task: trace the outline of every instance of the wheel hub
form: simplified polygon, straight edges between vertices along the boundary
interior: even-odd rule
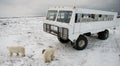
[[[78,43],[79,47],[83,47],[85,45],[85,41],[83,40],[79,41],[79,45]]]

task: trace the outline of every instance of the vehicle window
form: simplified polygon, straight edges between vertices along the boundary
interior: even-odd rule
[[[57,11],[53,10],[49,10],[47,14],[47,18],[45,19],[55,21],[57,13]]]
[[[78,14],[75,14],[75,23],[79,22],[78,21]]]
[[[57,16],[57,21],[60,22],[69,23],[72,15],[72,11],[59,11],[58,18]]]
[[[81,13],[76,13],[75,18],[75,23],[82,22],[90,22],[103,21],[112,21],[114,19],[114,15],[110,15],[102,14],[87,14],[83,13],[85,14]]]

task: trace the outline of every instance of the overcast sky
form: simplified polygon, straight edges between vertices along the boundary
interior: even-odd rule
[[[10,17],[25,16],[45,16],[47,11],[48,7],[55,6],[67,6],[72,7],[74,5],[78,6],[76,7],[86,8],[97,9],[101,10],[114,11],[119,12],[120,15],[120,0],[0,0],[0,17]]]

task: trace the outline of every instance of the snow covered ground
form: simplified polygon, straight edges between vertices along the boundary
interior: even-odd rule
[[[63,44],[58,41],[56,37],[43,31],[42,25],[43,25],[44,18],[42,17],[37,17],[33,18],[14,18],[0,19],[0,66],[120,66],[120,28],[119,26],[116,30],[112,30],[111,29],[109,38],[106,40],[100,40],[94,35],[90,37],[87,37],[89,42],[87,47],[85,50],[79,51],[76,50],[71,47],[70,43],[66,44]],[[57,51],[55,55],[56,56],[54,60],[50,63],[44,63],[43,59],[42,50],[47,48],[51,47],[51,46],[60,48]],[[9,53],[7,49],[7,46],[14,46],[16,45],[20,45],[25,47],[26,49],[26,56],[24,57],[16,57],[18,56],[9,57]]]

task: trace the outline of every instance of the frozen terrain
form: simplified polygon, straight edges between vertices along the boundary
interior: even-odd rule
[[[108,39],[106,40],[101,40],[97,39],[96,35],[90,36],[92,37],[87,37],[88,39],[88,45],[86,49],[81,51],[78,51],[72,48],[70,44],[71,43],[66,44],[62,44],[57,40],[56,36],[54,36],[43,31],[43,24],[44,18],[42,17],[37,17],[33,18],[14,18],[0,19],[0,66],[120,66],[120,28],[119,26],[116,30],[110,30],[110,35]],[[44,63],[43,59],[42,50],[47,48],[51,47],[51,46],[59,48],[55,55],[55,60],[50,63]],[[20,45],[25,47],[26,49],[26,56],[24,57],[18,57],[14,55],[13,57],[9,57],[9,53],[7,49],[7,46],[14,46],[16,45]]]

